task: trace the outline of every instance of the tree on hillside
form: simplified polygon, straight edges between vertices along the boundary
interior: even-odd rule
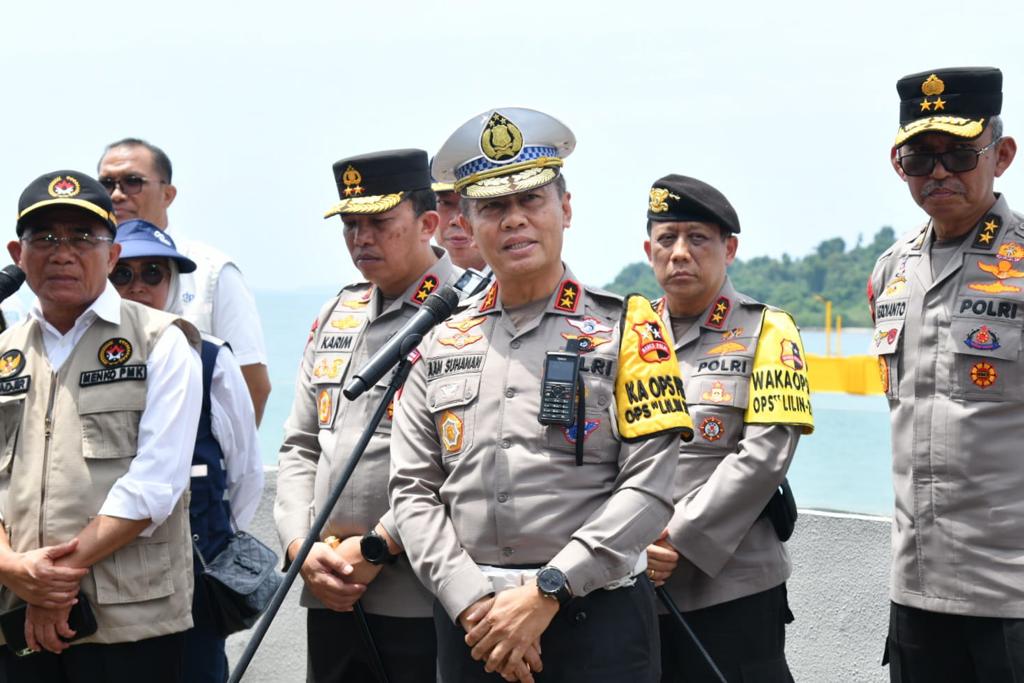
[[[824,304],[813,297],[817,295],[833,301],[833,315],[842,315],[844,326],[869,326],[871,322],[865,296],[865,286],[877,257],[896,240],[892,227],[880,228],[868,245],[859,237],[856,245],[848,251],[843,238],[833,238],[822,241],[811,254],[801,258],[793,258],[784,253],[780,259],[762,256],[745,260],[737,259],[728,270],[736,288],[757,299],[788,310],[801,326],[821,326],[824,321]],[[649,264],[641,261],[627,265],[606,288],[619,293],[638,292],[650,297],[660,296],[660,291]]]

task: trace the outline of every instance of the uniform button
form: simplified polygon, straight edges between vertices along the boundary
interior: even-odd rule
[[[514,554],[514,549],[509,547],[506,547],[502,549],[502,554],[506,556],[510,556]]]
[[[503,439],[500,443],[500,447],[503,449],[508,449],[511,445],[509,440],[507,439]]]
[[[193,540],[197,542],[201,539],[200,538],[198,534],[193,534],[192,537]]]
[[[578,611],[575,616],[574,619],[577,624],[583,624],[587,619],[587,613],[584,611]]]
[[[515,349],[519,349],[521,345],[521,342],[517,340],[513,340],[510,344],[511,348]]]
[[[503,503],[507,502],[509,496],[505,493],[500,493],[497,497],[498,502]]]
[[[593,588],[593,584],[592,582],[588,582],[584,584],[584,592],[590,593]]]
[[[516,393],[514,389],[510,388],[506,390],[505,394],[506,398],[510,398],[510,399],[514,397]]]

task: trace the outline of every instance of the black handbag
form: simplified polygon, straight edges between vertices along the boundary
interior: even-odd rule
[[[237,531],[231,536],[227,545],[211,562],[207,563],[197,547],[193,544],[202,569],[199,579],[208,595],[211,614],[217,629],[224,636],[252,627],[268,605],[282,581],[282,577],[277,571],[278,557],[273,551],[257,539],[244,531]]]

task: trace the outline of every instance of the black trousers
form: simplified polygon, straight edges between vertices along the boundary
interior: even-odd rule
[[[786,586],[782,584],[772,589],[717,605],[684,613],[684,618],[729,683],[756,681],[760,683],[792,683],[793,679],[784,655],[785,625],[794,619],[788,605]],[[662,683],[720,683],[717,677],[682,626],[670,615],[661,615],[660,622],[662,665]]]
[[[376,675],[370,650],[352,612],[337,612],[327,609],[308,609],[307,614],[307,680],[311,683],[382,683]],[[367,614],[368,626],[384,667],[389,683],[434,683],[436,674],[436,647],[432,618],[401,618]]]
[[[184,680],[182,673],[184,638],[182,632],[133,642],[110,644],[91,644],[75,645],[57,655],[45,651],[24,657],[18,658],[6,647],[0,647],[1,656],[0,681],[7,683],[140,683],[179,683]]]
[[[541,638],[543,671],[533,675],[538,683],[657,683],[659,674],[659,658],[653,590],[649,580],[642,575],[634,586],[611,591],[597,590],[583,597],[573,599],[560,609]],[[473,660],[461,626],[453,622],[439,603],[435,603],[434,623],[438,631],[438,683],[496,683],[504,680],[496,673],[485,673],[483,663]]]
[[[992,618],[936,613],[891,603],[890,624],[883,664],[889,663],[891,682],[896,683],[1018,683],[1024,680],[1024,619]]]

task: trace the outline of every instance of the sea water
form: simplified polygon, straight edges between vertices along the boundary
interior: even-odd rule
[[[788,473],[799,507],[882,515],[891,515],[892,496],[888,407],[883,396],[856,396],[843,394],[815,393],[812,398],[816,428],[813,434],[802,437]],[[273,389],[266,407],[260,433],[261,454],[265,463],[275,465],[283,434],[283,426],[292,405],[296,372],[311,325],[321,307],[335,292],[331,287],[284,292],[258,291],[256,296],[266,340],[271,380]],[[840,346],[845,354],[867,353],[871,334],[868,330],[844,330]],[[826,351],[824,332],[811,330],[803,333],[806,354],[822,354]],[[836,339],[833,333],[832,345],[835,352]]]

